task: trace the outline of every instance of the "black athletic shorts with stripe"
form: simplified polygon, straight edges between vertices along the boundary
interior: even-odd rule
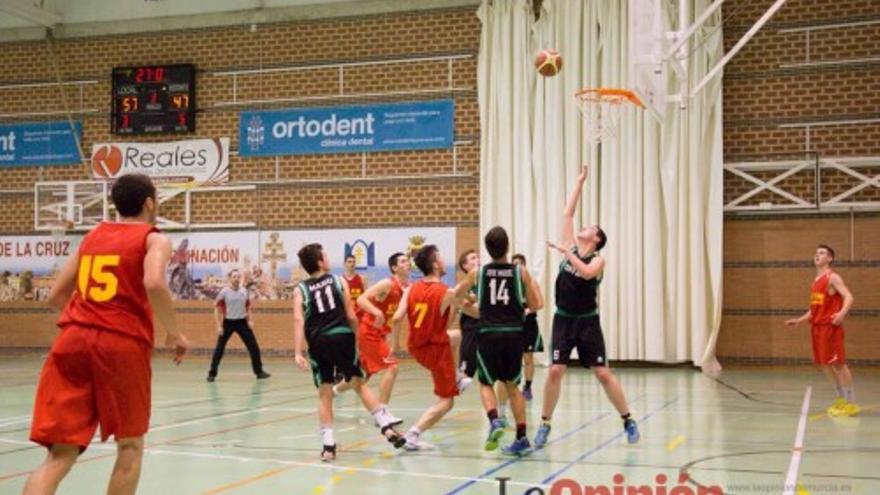
[[[355,377],[363,378],[365,375],[360,365],[354,334],[348,328],[349,332],[339,333],[328,333],[319,335],[309,343],[308,353],[314,381],[316,388],[322,384],[334,384],[337,374],[342,376],[346,382]]]
[[[523,348],[521,331],[505,332],[484,332],[479,335],[477,356],[478,360],[478,380],[485,385],[493,385],[496,381],[509,382],[519,384],[522,376],[522,364]]]
[[[540,333],[536,313],[531,313],[526,316],[523,327],[523,351],[527,353],[542,352],[544,351],[544,346],[543,339]]]
[[[568,365],[571,358],[572,350],[577,349],[580,363],[583,367],[606,366],[606,355],[604,339],[598,314],[582,317],[576,317],[564,316],[557,313],[553,321],[551,354],[552,364],[559,364]]]

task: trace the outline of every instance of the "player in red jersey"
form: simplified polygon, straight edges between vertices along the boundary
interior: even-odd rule
[[[407,442],[405,446],[406,450],[421,450],[431,446],[419,440],[420,435],[435,424],[453,408],[454,399],[464,387],[465,374],[457,373],[454,361],[453,351],[447,331],[451,312],[455,304],[455,289],[450,288],[441,281],[446,272],[445,265],[436,246],[428,245],[420,249],[414,257],[415,264],[423,274],[424,278],[411,285],[407,290],[394,316],[394,320],[401,320],[405,315],[409,323],[408,350],[418,363],[430,371],[434,385],[434,392],[439,398],[438,402],[426,410],[418,421],[409,430],[405,436]]]
[[[144,436],[148,429],[151,404],[151,356],[154,338],[153,315],[167,331],[166,344],[174,349],[174,360],[178,365],[190,344],[178,330],[165,275],[172,251],[169,239],[154,227],[158,205],[155,188],[147,176],[135,174],[119,177],[112,187],[112,200],[121,218],[119,222],[103,222],[85,236],[76,256],[70,257],[60,271],[48,299],[49,306],[63,312],[58,322],[60,331],[43,366],[36,395],[30,439],[48,448],[47,458],[29,477],[24,489],[24,495],[53,494],[80,454],[88,447],[99,423],[102,442],[112,435],[117,443],[117,455],[107,491],[111,495],[135,493],[140,475]]]
[[[350,254],[345,257],[344,263],[345,267],[343,277],[346,281],[349,287],[351,296],[351,300],[355,309],[356,314],[360,319],[361,312],[356,303],[357,299],[363,294],[366,288],[364,280],[362,276],[356,272],[356,257]]]
[[[840,275],[834,272],[831,267],[834,259],[834,250],[826,245],[820,243],[814,256],[814,263],[817,269],[817,275],[811,286],[810,309],[799,318],[786,320],[787,325],[794,326],[807,321],[811,321],[813,351],[815,364],[819,365],[835,387],[837,398],[832,406],[827,411],[830,416],[854,416],[861,411],[856,403],[852,375],[846,363],[844,344],[844,333],[843,322],[853,303],[853,297]]]
[[[390,256],[388,262],[391,276],[373,285],[356,300],[360,310],[357,340],[361,366],[367,375],[366,381],[379,372],[385,371],[379,387],[379,400],[384,405],[388,404],[398,372],[398,361],[394,356],[387,339],[392,331],[391,323],[405,290],[409,285],[411,270],[410,260],[404,253],[398,252]],[[352,388],[350,381],[334,386],[334,392],[338,394]],[[401,424],[402,420],[394,418],[394,424]]]

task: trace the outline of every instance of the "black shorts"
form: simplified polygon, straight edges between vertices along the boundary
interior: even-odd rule
[[[577,349],[581,365],[588,368],[592,366],[606,366],[606,356],[604,340],[598,315],[581,318],[573,318],[556,314],[553,321],[551,358],[553,364],[569,365],[572,350]]]
[[[523,351],[526,353],[543,352],[544,348],[543,339],[540,333],[536,313],[531,313],[525,318],[523,329]]]
[[[475,329],[466,330],[463,328],[461,332],[462,339],[459,351],[459,361],[460,359],[459,369],[469,377],[473,377],[477,369],[477,356],[479,331]]]
[[[485,385],[492,385],[497,381],[519,383],[522,375],[522,362],[523,348],[521,331],[515,332],[484,332],[479,335],[478,348],[478,380]]]
[[[309,343],[309,349],[308,353],[314,381],[316,388],[323,384],[334,384],[337,374],[342,376],[345,381],[349,381],[354,377],[364,378],[365,374],[361,369],[355,341],[354,333],[339,333],[341,334],[320,335]]]

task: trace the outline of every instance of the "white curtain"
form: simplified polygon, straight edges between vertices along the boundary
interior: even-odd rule
[[[610,239],[602,253],[608,263],[600,290],[600,307],[608,355],[612,359],[688,362],[715,368],[714,345],[720,325],[722,249],[722,145],[720,76],[683,111],[671,104],[661,126],[647,113],[627,105],[622,115],[617,139],[604,141],[600,148],[587,142],[572,94],[582,87],[629,87],[627,0],[545,0],[537,23],[528,0],[484,0],[477,14],[483,23],[478,71],[481,130],[481,232],[500,224],[510,231],[514,249],[527,255],[530,270],[541,281],[548,304],[541,317],[545,341],[549,334],[553,308],[553,284],[560,258],[545,249],[545,240],[561,238],[561,210],[581,163],[590,164],[590,174],[576,224],[599,223]],[[688,63],[692,79],[699,80],[722,54],[720,29],[695,51]],[[565,60],[561,74],[552,78],[537,77],[531,61],[541,48],[556,48]],[[707,6],[709,0],[689,0],[693,19]]]

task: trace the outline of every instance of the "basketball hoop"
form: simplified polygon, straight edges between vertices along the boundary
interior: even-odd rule
[[[638,97],[631,91],[623,89],[605,88],[585,88],[575,93],[575,98],[583,119],[585,136],[589,141],[597,144],[606,139],[617,137],[618,126],[622,104],[631,103],[641,108],[645,108]]]
[[[53,241],[59,241],[64,239],[68,231],[74,229],[74,222],[69,220],[59,219],[51,222],[49,226],[50,231]]]

